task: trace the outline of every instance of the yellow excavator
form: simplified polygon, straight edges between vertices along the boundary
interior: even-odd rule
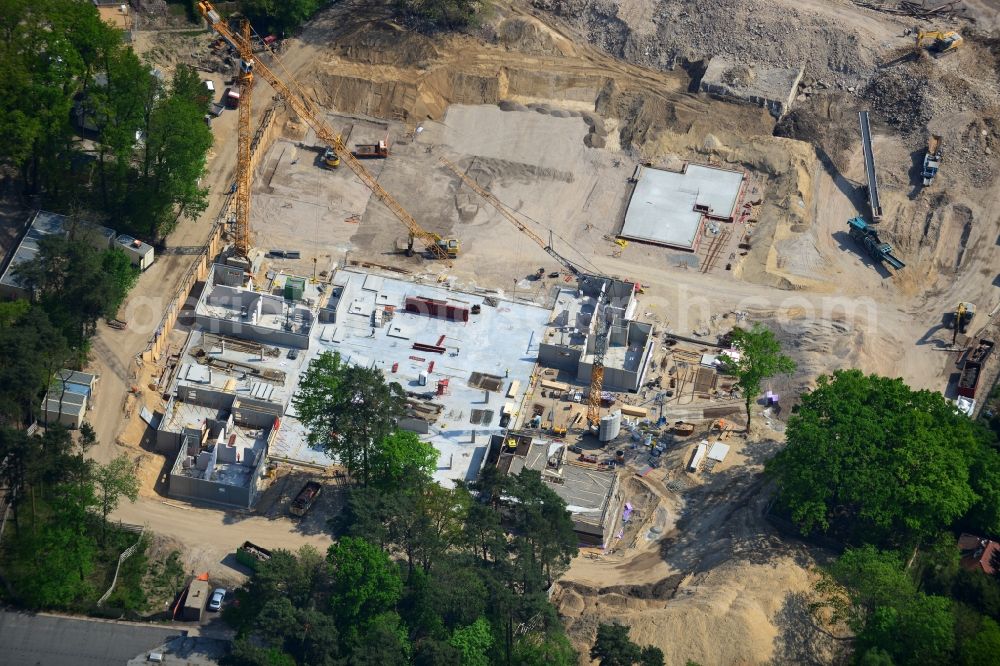
[[[955,310],[952,323],[953,325],[953,335],[952,346],[956,344],[958,333],[965,335],[976,313],[976,305],[970,302],[960,302]]]
[[[440,252],[446,255],[450,259],[456,259],[459,255],[461,246],[459,239],[452,237],[444,238],[435,233],[429,233]],[[413,256],[414,252],[415,235],[411,233],[408,237],[406,256]]]
[[[323,163],[327,168],[334,169],[340,167],[340,158],[336,151],[332,148],[327,148],[323,155],[322,159]]]
[[[916,47],[921,48],[926,40],[933,40],[927,47],[934,57],[938,57],[958,50],[965,41],[957,31],[918,31],[916,39]]]

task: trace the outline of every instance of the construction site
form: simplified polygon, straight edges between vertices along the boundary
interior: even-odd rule
[[[633,641],[662,648],[668,663],[818,663],[835,657],[838,643],[811,625],[808,609],[816,553],[779,532],[763,517],[771,495],[762,466],[783,444],[786,417],[819,376],[846,367],[902,378],[912,387],[938,391],[974,418],[1000,371],[993,345],[1000,327],[1000,9],[990,0],[946,3],[713,0],[709,2],[495,2],[479,27],[430,35],[403,25],[378,3],[342,2],[323,10],[296,35],[265,49],[208,3],[200,3],[201,34],[138,29],[134,46],[166,72],[185,61],[239,101],[212,121],[211,204],[199,224],[180,227],[122,307],[120,328],[101,325],[88,372],[100,377],[101,400],[92,419],[108,458],[124,447],[141,459],[144,498],[120,517],[156,523],[156,531],[191,547],[185,565],[226,579],[225,559],[239,543],[320,544],[328,537],[284,523],[301,474],[334,486],[344,470],[324,452],[310,447],[292,402],[300,375],[320,352],[337,350],[346,362],[379,369],[407,393],[406,427],[434,445],[439,455],[435,479],[445,485],[474,480],[487,465],[509,475],[534,468],[568,504],[582,551],[551,592],[574,645],[585,654],[600,622],[628,623]],[[767,382],[748,432],[743,397],[720,363],[733,328],[757,323],[773,329],[798,370]]]

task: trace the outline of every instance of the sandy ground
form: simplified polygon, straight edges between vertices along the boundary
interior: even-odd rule
[[[478,35],[422,36],[377,19],[377,10],[343,3],[323,13],[283,49],[283,64],[330,113],[330,121],[354,142],[371,141],[388,126],[393,156],[369,164],[381,182],[429,232],[460,237],[463,253],[452,265],[396,254],[406,230],[346,169],[330,172],[316,165],[310,138],[292,126],[271,146],[256,175],[253,222],[258,247],[301,250],[302,261],[288,267],[308,274],[349,258],[394,266],[426,279],[450,278],[458,288],[486,287],[537,301],[564,279],[524,280],[539,267],[556,270],[555,261],[437,163],[445,156],[504,202],[564,254],[598,271],[642,282],[641,316],[661,330],[689,336],[722,333],[738,321],[769,323],[800,365],[795,375],[767,386],[789,398],[812,386],[817,375],[845,366],[902,377],[914,386],[947,392],[957,356],[940,321],[958,300],[973,300],[987,313],[1000,299],[997,199],[1000,180],[973,187],[969,164],[980,156],[955,152],[933,189],[914,191],[914,139],[876,126],[876,148],[887,218],[880,230],[909,265],[895,276],[871,263],[846,236],[846,220],[865,210],[854,104],[833,96],[826,110],[843,148],[822,162],[811,144],[774,136],[775,122],[764,111],[688,93],[689,74],[639,68],[589,45],[574,28],[516,4],[502,5]],[[617,619],[631,624],[633,639],[663,648],[670,663],[823,663],[835,650],[810,623],[807,608],[814,553],[779,537],[761,517],[770,493],[758,477],[763,462],[781,443],[780,420],[739,445],[724,465],[694,477],[682,471],[689,446],[673,449],[642,492],[659,498],[645,519],[659,532],[639,534],[615,552],[578,557],[554,596],[577,646],[586,653],[598,622]],[[749,169],[762,201],[748,227],[732,231],[753,247],[733,255],[730,270],[698,271],[701,258],[634,243],[622,250],[610,240],[623,213],[628,179],[638,162],[674,167],[686,159]],[[124,308],[128,331],[101,329],[94,343],[94,366],[102,376],[94,419],[102,443],[94,457],[104,461],[125,447],[136,456],[143,427],[123,421],[128,386],[147,381],[134,364],[191,257],[181,252],[203,243],[233,174],[234,114],[216,120],[216,152],[210,164],[211,205],[200,221],[183,223],[167,243],[178,252],[161,257],[143,277]],[[163,460],[150,455],[145,496],[116,514],[188,545],[188,564],[233,576],[226,557],[245,539],[266,545],[328,544],[322,527],[293,523],[276,512],[250,516],[166,501],[152,489]],[[897,46],[896,21],[838,2],[803,5],[810,19],[864,27],[865,57]],[[617,13],[654,40],[657,3],[622,2]],[[669,404],[667,418],[698,418],[702,405]],[[956,115],[985,142],[998,130]],[[843,56],[833,49],[827,65]]]

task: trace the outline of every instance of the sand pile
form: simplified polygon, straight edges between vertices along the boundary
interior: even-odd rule
[[[681,664],[690,659],[705,664],[808,663],[815,663],[819,655],[831,656],[834,646],[812,627],[807,607],[814,576],[792,557],[778,557],[766,562],[730,561],[704,574],[685,577],[669,599],[625,597],[613,592],[594,596],[582,595],[575,589],[562,590],[555,597],[571,637],[580,649],[589,648],[598,624],[607,621],[612,611],[618,621],[629,626],[631,639],[641,645],[654,645],[662,649],[667,664]]]

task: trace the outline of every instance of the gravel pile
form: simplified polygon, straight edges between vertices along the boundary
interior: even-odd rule
[[[591,41],[610,53],[645,66],[667,68],[707,59],[713,55],[725,55],[737,61],[779,67],[796,67],[804,63],[807,75],[840,87],[861,86],[875,70],[877,38],[839,24],[829,17],[789,3],[760,0],[653,0],[652,20],[656,27],[655,33],[640,33],[619,17],[619,3],[614,0],[533,0],[533,5],[563,18],[583,29]]]

